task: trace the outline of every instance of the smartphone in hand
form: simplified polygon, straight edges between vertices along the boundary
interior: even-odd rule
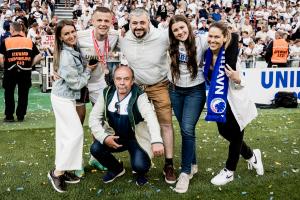
[[[98,63],[98,60],[93,58],[89,60],[89,65],[94,65]]]

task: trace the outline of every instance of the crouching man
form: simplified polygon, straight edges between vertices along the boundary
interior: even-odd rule
[[[160,127],[154,110],[148,99],[147,95],[134,83],[134,74],[131,68],[123,65],[116,67],[113,76],[115,85],[107,87],[99,97],[90,114],[89,123],[92,133],[96,139],[91,147],[91,153],[103,166],[107,167],[108,171],[103,177],[103,182],[108,183],[113,181],[118,177],[122,176],[125,172],[123,165],[111,153],[128,151],[130,155],[130,159],[132,170],[136,172],[136,184],[141,186],[148,182],[145,175],[149,170],[151,166],[151,159],[153,156],[159,156],[164,154],[164,149],[160,131]]]

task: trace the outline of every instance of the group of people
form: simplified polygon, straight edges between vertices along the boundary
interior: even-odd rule
[[[259,149],[252,150],[243,140],[245,127],[256,117],[257,111],[254,104],[249,98],[243,77],[239,72],[238,51],[238,35],[229,31],[227,25],[222,22],[211,23],[206,37],[194,33],[188,18],[180,14],[172,16],[166,30],[155,28],[151,23],[151,18],[147,10],[140,8],[132,9],[129,16],[129,30],[121,35],[113,29],[113,13],[107,7],[97,7],[91,17],[93,28],[77,32],[74,23],[62,19],[57,25],[55,35],[54,63],[55,77],[51,94],[51,100],[56,121],[56,143],[55,168],[48,173],[48,177],[57,192],[66,192],[66,183],[76,183],[81,180],[73,171],[82,169],[83,130],[82,125],[85,115],[85,104],[90,100],[93,105],[89,118],[89,125],[94,140],[90,150],[92,155],[108,171],[102,178],[104,183],[110,183],[125,173],[123,163],[118,161],[111,153],[129,151],[132,170],[136,173],[136,185],[142,186],[148,182],[146,174],[150,169],[152,156],[165,155],[163,171],[166,183],[175,184],[174,192],[187,193],[190,181],[198,171],[195,141],[196,135],[195,128],[206,102],[207,110],[206,121],[216,121],[220,133],[229,143],[229,152],[225,167],[210,182],[215,185],[224,185],[234,180],[234,175],[240,155],[247,160],[249,169],[254,168],[259,176],[264,174],[261,153]],[[180,173],[177,178],[173,163],[174,135],[172,124],[172,108],[179,123],[182,141],[181,148],[181,164]],[[119,48],[128,63],[117,64],[114,59],[115,48]],[[210,86],[206,99],[205,84]],[[110,76],[114,82],[109,81]]]

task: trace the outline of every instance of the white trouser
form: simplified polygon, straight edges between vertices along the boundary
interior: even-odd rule
[[[55,160],[56,170],[63,171],[74,170],[78,170],[82,168],[83,138],[83,128],[80,121],[79,117],[76,111],[76,104],[75,100],[68,99],[56,96],[51,93],[51,99],[53,110],[55,115],[56,123],[56,151]]]

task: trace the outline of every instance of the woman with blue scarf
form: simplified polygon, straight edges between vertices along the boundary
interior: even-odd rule
[[[205,89],[205,82],[202,67],[204,51],[208,48],[206,40],[203,36],[194,36],[191,26],[187,18],[182,15],[176,15],[171,18],[169,25],[170,51],[171,63],[170,70],[168,76],[168,78],[171,82],[169,90],[170,97],[173,109],[180,126],[182,140],[181,171],[174,191],[180,193],[184,193],[188,190],[189,182],[198,169],[196,162],[195,127],[197,123],[204,106],[206,98]]]
[[[257,115],[257,111],[255,105],[248,96],[242,76],[236,68],[238,53],[238,35],[229,32],[226,25],[221,22],[217,22],[210,25],[208,36],[208,42],[209,48],[205,54],[205,59],[204,74],[206,82],[209,86],[209,90],[207,100],[207,115],[205,119],[208,121],[213,121],[217,122],[218,130],[221,135],[227,140],[229,141],[229,152],[225,167],[211,181],[212,184],[217,185],[224,185],[231,181],[234,179],[234,175],[240,155],[247,160],[249,169],[254,168],[258,175],[263,175],[264,171],[261,157],[261,153],[259,149],[251,150],[243,140],[244,133],[244,129]]]

